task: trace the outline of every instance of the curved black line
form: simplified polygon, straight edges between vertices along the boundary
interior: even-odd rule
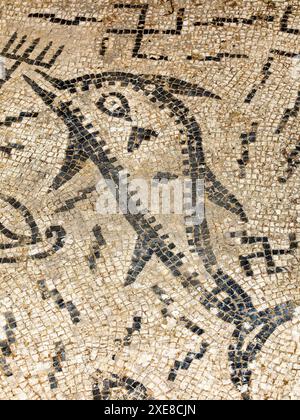
[[[293,307],[284,308],[284,314],[278,317],[279,308],[273,311],[258,312],[254,306],[251,298],[238,283],[220,269],[211,242],[208,225],[206,220],[201,224],[187,230],[187,234],[192,236],[190,243],[203,260],[206,269],[216,284],[216,288],[211,292],[206,291],[195,276],[185,277],[180,268],[183,263],[180,254],[176,255],[169,249],[165,241],[166,236],[160,236],[158,232],[162,227],[154,226],[155,217],[151,223],[141,214],[136,215],[127,214],[123,215],[138,233],[138,240],[141,245],[141,235],[146,235],[141,255],[145,255],[147,249],[152,250],[171,272],[173,276],[181,279],[183,287],[195,286],[200,287],[203,292],[200,302],[207,309],[217,308],[219,318],[235,326],[237,330],[233,339],[238,339],[240,331],[245,323],[249,323],[253,329],[258,323],[264,326],[264,337],[268,338],[282,323],[282,319],[288,319],[293,316]],[[218,180],[206,164],[202,141],[202,133],[199,125],[183,102],[156,82],[157,78],[118,72],[107,73],[86,75],[66,82],[43,75],[54,87],[62,90],[67,89],[72,93],[76,93],[77,89],[88,90],[92,85],[99,89],[106,82],[114,82],[121,81],[125,84],[131,84],[135,90],[140,90],[154,102],[160,103],[162,108],[168,108],[178,124],[182,124],[187,138],[183,145],[183,153],[189,157],[183,163],[188,167],[184,174],[190,176],[194,185],[198,179],[206,182],[208,199],[239,216],[243,222],[247,222],[248,218],[240,203]],[[112,180],[117,184],[122,167],[114,165],[116,160],[110,158],[103,148],[105,142],[99,139],[97,133],[91,133],[88,127],[83,126],[83,118],[78,117],[77,112],[71,110],[69,104],[61,103],[58,107],[54,107],[55,94],[44,90],[33,80],[25,78],[36,93],[65,123],[76,142],[98,168],[104,178]],[[228,297],[222,300],[217,297],[225,292]],[[266,327],[277,320],[275,328]],[[255,358],[261,349],[251,352]],[[121,207],[125,203],[118,203]],[[57,189],[62,185],[57,185]]]
[[[50,226],[52,227],[48,228],[45,234],[47,239],[52,239],[55,234],[56,238],[56,241],[51,250],[36,254],[30,257],[34,260],[39,260],[47,258],[53,255],[63,248],[65,243],[66,233],[65,229],[61,226]]]
[[[31,231],[31,244],[36,244],[41,241],[39,230],[37,225],[32,215],[28,209],[22,204],[14,198],[13,197],[5,196],[4,194],[0,193],[0,200],[4,201],[5,203],[9,204],[16,210],[21,213],[26,223],[29,227]],[[16,241],[17,240],[22,239],[24,238],[16,235],[14,236]],[[9,238],[12,239],[14,238]]]
[[[15,241],[20,240],[20,236],[14,233],[10,230],[7,228],[0,222],[0,233],[4,234],[7,238]],[[1,248],[1,243],[0,245],[0,250]]]

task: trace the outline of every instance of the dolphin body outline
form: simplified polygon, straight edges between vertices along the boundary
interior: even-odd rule
[[[228,355],[232,382],[242,394],[243,399],[251,399],[248,389],[251,381],[251,372],[249,365],[262,349],[264,344],[279,326],[293,319],[294,312],[297,306],[297,302],[288,302],[264,311],[258,311],[254,306],[251,298],[234,279],[220,269],[211,244],[209,229],[206,219],[194,229],[194,239],[193,244],[202,260],[207,271],[216,284],[216,288],[211,292],[202,286],[197,276],[187,274],[179,268],[183,266],[181,254],[175,254],[174,250],[170,250],[166,241],[166,235],[161,236],[151,220],[142,214],[124,214],[124,216],[137,233],[138,237],[133,258],[135,265],[134,280],[141,273],[153,254],[167,267],[175,278],[179,278],[183,287],[195,289],[201,293],[200,303],[208,310],[217,309],[216,316],[235,327]],[[38,70],[36,71],[57,90],[67,90],[73,95],[79,88],[86,92],[92,84],[99,89],[106,82],[122,81],[140,90],[155,85],[151,93],[157,102],[164,96],[166,105],[174,115],[183,121],[188,140],[187,146],[191,167],[189,174],[193,182],[199,178],[210,184],[205,190],[209,199],[216,204],[239,216],[243,222],[247,222],[248,218],[241,204],[217,179],[206,163],[202,143],[201,131],[198,123],[181,100],[173,95],[177,94],[191,96],[205,96],[220,101],[219,96],[188,82],[163,76],[144,76],[120,72],[109,72],[98,74],[88,74],[78,78],[64,81],[50,76]],[[61,172],[53,182],[52,189],[57,190],[80,170],[83,163],[89,159],[97,166],[102,176],[118,185],[120,172],[123,168],[115,165],[115,161],[110,158],[103,148],[106,143],[98,138],[98,133],[91,133],[90,129],[83,125],[84,116],[71,109],[72,102],[61,102],[55,105],[59,98],[54,92],[43,89],[38,83],[24,75],[25,80],[49,108],[64,122],[68,129],[70,143]],[[70,163],[67,156],[74,151],[74,146],[79,154],[80,164],[75,168]],[[246,340],[258,327],[260,330],[244,350]],[[129,273],[124,286],[132,285],[132,273]],[[227,297],[221,301],[217,295],[223,292]],[[119,202],[120,209],[129,203]],[[71,175],[67,174],[70,169]],[[133,199],[129,196],[128,201]]]

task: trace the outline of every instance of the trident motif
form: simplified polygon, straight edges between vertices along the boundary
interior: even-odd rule
[[[12,75],[20,66],[23,63],[49,69],[53,66],[58,58],[64,50],[64,46],[60,46],[51,58],[48,60],[44,59],[54,43],[50,42],[34,59],[33,54],[40,42],[40,38],[33,40],[31,44],[26,48],[24,52],[20,53],[21,48],[26,45],[27,39],[27,35],[23,36],[22,38],[18,40],[18,34],[16,31],[9,40],[3,49],[0,53],[0,57],[2,57],[16,61],[11,68],[5,71],[5,78],[0,79],[0,90],[5,82],[9,80],[12,76]]]

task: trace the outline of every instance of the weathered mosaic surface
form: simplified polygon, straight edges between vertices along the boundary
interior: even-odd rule
[[[299,209],[300,13],[300,1],[262,0],[129,0],[119,1],[0,0],[0,184],[0,399],[63,399],[68,400],[135,399],[220,400],[261,399],[265,400],[300,399],[300,366]],[[142,212],[136,191],[127,191],[125,200],[116,195],[117,206],[132,205],[128,212],[100,212],[103,200],[123,178],[153,180],[159,186],[184,177],[191,181],[190,199],[197,206],[196,181],[204,185],[204,214],[189,224],[192,214],[187,207],[181,214],[163,214],[149,208]]]

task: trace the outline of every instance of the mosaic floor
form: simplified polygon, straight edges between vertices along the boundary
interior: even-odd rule
[[[124,0],[123,4],[112,0],[13,0],[0,0],[0,175],[0,400],[67,400],[191,400],[300,400],[300,289],[299,278],[300,198],[299,194],[300,60],[300,5],[298,0]],[[189,199],[182,212],[161,212],[152,206],[142,210],[138,189],[132,187],[138,178],[159,188],[183,179],[189,180],[190,193],[176,190],[174,200]],[[128,178],[132,183],[125,195],[112,193],[119,190]],[[111,198],[119,210],[129,204],[128,211],[111,211]],[[202,199],[197,193],[198,183],[203,184]],[[200,202],[203,216],[194,216]],[[106,213],[104,202],[110,202],[110,209]]]

